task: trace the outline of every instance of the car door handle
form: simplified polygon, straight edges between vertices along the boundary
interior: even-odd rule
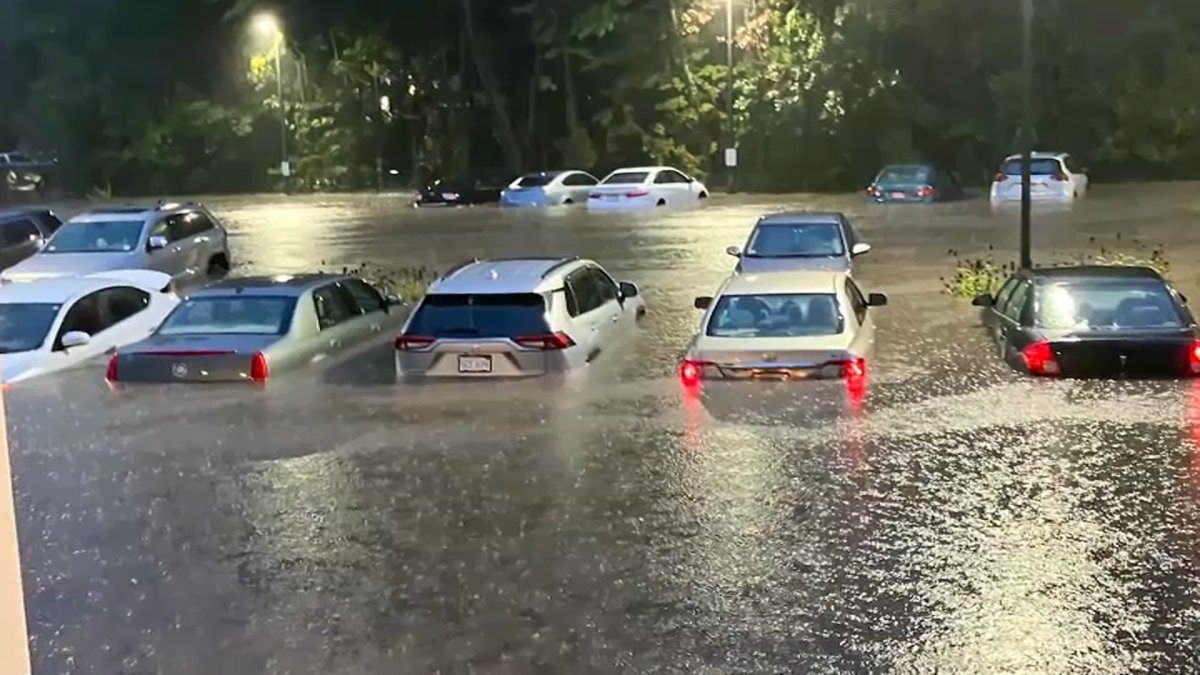
[[[611,317],[611,322],[615,323],[619,322],[621,317],[620,314],[616,314]]]

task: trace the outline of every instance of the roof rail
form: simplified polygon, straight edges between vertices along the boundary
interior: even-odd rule
[[[541,279],[544,279],[552,273],[564,266],[578,261],[581,259],[577,256],[570,257],[561,259],[553,265],[546,269],[541,276]]]
[[[202,206],[202,204],[193,200],[179,201],[174,201],[162,199],[158,199],[156,206],[156,210],[170,210],[186,206],[193,207],[197,207]]]
[[[453,267],[439,277],[442,280],[447,279],[468,266],[481,262],[481,259],[477,258],[471,258],[464,261]]]

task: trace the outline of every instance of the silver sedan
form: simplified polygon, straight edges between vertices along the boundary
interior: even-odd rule
[[[399,329],[407,314],[396,297],[387,297],[355,276],[316,275],[231,278],[191,294],[148,338],[119,351],[111,359],[107,375],[109,381],[176,382],[264,382],[274,374],[335,358],[358,345]]]

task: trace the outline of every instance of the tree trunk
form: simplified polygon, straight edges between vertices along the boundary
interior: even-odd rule
[[[475,65],[476,72],[483,87],[485,96],[492,113],[494,135],[503,153],[509,169],[514,173],[519,173],[523,169],[522,152],[507,109],[505,98],[492,68],[488,46],[484,41],[485,37],[479,34],[473,9],[473,0],[461,0],[465,30]]]

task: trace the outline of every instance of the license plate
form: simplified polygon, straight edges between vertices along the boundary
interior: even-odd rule
[[[457,200],[461,196],[457,193],[442,193],[442,197],[444,200],[451,201]]]
[[[608,201],[617,201],[621,198],[620,197],[619,195],[608,195],[604,197]]]
[[[903,192],[893,192],[890,196],[894,199],[907,199],[907,194]]]
[[[458,371],[461,373],[492,373],[492,356],[469,356],[463,355],[458,357]]]

